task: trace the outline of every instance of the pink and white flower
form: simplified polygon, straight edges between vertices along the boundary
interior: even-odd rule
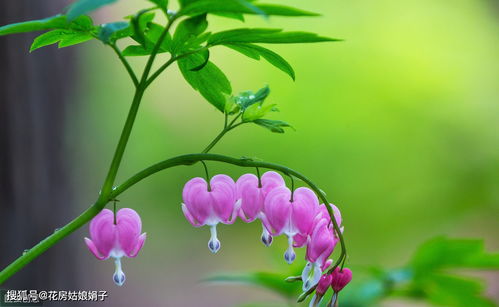
[[[217,253],[221,246],[220,242],[217,237],[217,230],[216,228],[219,223],[228,224],[232,224],[235,220],[240,203],[236,197],[236,187],[234,181],[229,176],[223,175],[216,175],[210,181],[209,186],[204,178],[197,177],[190,180],[185,184],[183,191],[183,197],[182,210],[186,218],[193,226],[198,227],[206,225],[210,226],[211,237],[208,243],[208,247],[212,253]]]
[[[316,285],[321,277],[323,271],[330,265],[331,261],[328,261],[328,258],[332,253],[339,239],[334,234],[332,226],[327,219],[322,218],[316,224],[308,242],[306,256],[307,263],[302,273],[303,289],[305,291]]]
[[[292,197],[291,191],[286,187],[277,187],[270,192],[267,196],[264,203],[264,211],[265,215],[263,219],[264,224],[271,235],[275,236],[285,234],[288,238],[288,248],[284,256],[286,261],[290,264],[294,261],[296,255],[293,249],[293,240],[294,236],[299,235],[307,236],[312,230],[314,220],[319,210],[319,205],[318,200],[313,191],[305,187],[301,187],[295,190]]]
[[[137,212],[129,208],[123,208],[118,211],[115,218],[113,211],[106,209],[103,210],[96,216],[92,220],[89,227],[90,237],[84,239],[87,246],[97,259],[101,260],[105,260],[112,256],[115,260],[115,272],[113,276],[114,282],[119,286],[123,285],[126,278],[121,266],[121,259],[123,256],[130,257],[136,257],[145,242],[146,237],[146,233],[141,234],[141,220]]]
[[[278,187],[285,186],[285,182],[281,175],[272,171],[270,171],[263,174],[260,179],[253,174],[244,174],[236,181],[237,197],[241,202],[241,206],[238,214],[244,222],[251,222],[259,218],[261,219],[264,215],[263,211],[265,199],[269,192]],[[272,237],[265,227],[262,225],[263,229],[261,240],[268,247],[272,242]]]

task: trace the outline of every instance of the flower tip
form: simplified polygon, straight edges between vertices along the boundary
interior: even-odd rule
[[[284,255],[284,258],[288,264],[292,264],[294,261],[296,257],[296,255],[293,249],[292,248],[288,248]]]
[[[268,247],[272,244],[273,240],[272,234],[271,236],[269,233],[262,233],[261,240],[264,245]]]
[[[113,275],[113,280],[117,286],[123,286],[124,282],[125,284],[126,277],[124,273],[122,272],[115,272]]]
[[[215,238],[209,240],[208,245],[209,250],[214,254],[218,252],[220,250],[221,244],[219,240]]]

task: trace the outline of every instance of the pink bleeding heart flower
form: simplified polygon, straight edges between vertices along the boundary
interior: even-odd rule
[[[306,236],[311,232],[314,220],[319,209],[319,204],[316,196],[313,191],[305,187],[301,187],[295,190],[292,198],[291,191],[286,187],[278,187],[269,192],[264,203],[264,213],[263,222],[268,231],[274,236],[285,234],[288,238],[288,248],[284,256],[286,261],[290,264],[294,261],[296,255],[293,249],[293,237],[298,234]]]
[[[101,260],[105,260],[112,256],[115,260],[115,272],[113,276],[114,282],[119,286],[123,285],[126,278],[121,267],[121,259],[123,256],[130,257],[136,257],[145,242],[146,237],[146,233],[141,234],[141,220],[137,212],[129,208],[124,208],[117,211],[116,217],[110,209],[105,209],[95,216],[90,223],[89,230],[91,238],[84,239],[87,246],[97,259]]]
[[[314,225],[318,223],[321,219],[325,218],[328,222],[331,221],[329,213],[325,205],[321,203],[319,212],[316,217],[314,221]],[[307,235],[303,235],[297,234],[294,238],[294,242],[293,246],[296,247],[302,247],[307,244],[311,236]],[[336,221],[339,226],[342,233],[343,233],[343,228],[341,225],[342,219],[341,214],[339,210],[335,205],[331,204],[330,205],[330,206],[333,211],[335,218]],[[335,234],[336,236],[336,231]]]
[[[263,174],[260,179],[253,174],[244,174],[236,181],[237,197],[241,202],[241,206],[238,214],[244,222],[251,222],[258,218],[262,219],[264,206],[264,200],[270,191],[278,187],[285,186],[285,182],[281,175],[272,171],[270,171]],[[263,225],[263,230],[261,238],[262,242],[267,246],[270,246],[272,242],[272,237],[265,227]]]
[[[326,218],[323,218],[317,222],[311,235],[307,246],[306,257],[307,263],[302,273],[303,289],[305,291],[318,283],[323,271],[328,267],[330,263],[327,259],[332,253],[335,247],[338,242],[338,238],[334,235],[334,231],[332,226]]]
[[[352,272],[350,269],[346,268],[341,269],[338,267],[333,271],[332,276],[331,286],[333,290],[337,293],[343,289],[352,279]]]
[[[313,298],[311,299],[309,307],[314,307],[320,305],[322,298],[327,291],[331,284],[332,279],[332,275],[330,274],[326,274],[322,275],[317,285]]]
[[[197,177],[190,180],[185,184],[183,191],[183,197],[182,210],[186,218],[193,226],[198,227],[206,225],[210,226],[211,237],[208,243],[208,247],[212,253],[217,253],[221,246],[220,242],[217,237],[217,231],[216,227],[219,223],[228,224],[232,224],[237,216],[237,212],[240,202],[236,202],[236,187],[234,181],[229,176],[223,175],[216,175],[210,181],[210,186],[203,178]]]

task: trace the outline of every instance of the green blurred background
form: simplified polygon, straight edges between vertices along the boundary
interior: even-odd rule
[[[224,70],[232,82],[234,93],[257,89],[268,84],[272,91],[269,102],[276,103],[281,111],[272,116],[290,123],[297,129],[283,135],[273,134],[255,125],[245,125],[226,136],[213,152],[236,156],[250,156],[286,165],[307,175],[320,186],[340,209],[343,215],[350,264],[354,266],[380,265],[394,267],[403,264],[420,243],[436,235],[484,238],[489,251],[498,249],[499,176],[499,7],[494,0],[454,0],[306,1],[288,0],[279,2],[322,13],[319,18],[248,18],[248,26],[282,27],[288,30],[305,30],[346,40],[341,42],[308,45],[272,46],[294,66],[297,74],[296,83],[265,62],[255,62],[220,46],[212,51],[212,60]],[[139,257],[123,262],[127,280],[126,287],[116,288],[112,282],[113,265],[109,262],[99,262],[90,255],[84,257],[85,287],[110,290],[109,305],[146,306],[231,306],[250,301],[282,301],[265,290],[233,286],[210,286],[198,283],[201,278],[213,272],[258,270],[285,271],[290,269],[282,258],[286,243],[279,237],[270,249],[259,243],[260,225],[240,223],[218,228],[223,249],[214,257],[207,249],[208,228],[194,229],[183,217],[180,207],[182,186],[190,177],[203,175],[202,166],[170,169],[141,182],[120,197],[120,206],[132,207],[141,214],[148,239]],[[111,49],[93,41],[81,47],[78,60],[82,70],[77,101],[72,109],[67,129],[67,142],[76,165],[74,171],[80,207],[84,208],[93,201],[105,175],[133,94],[133,86]],[[155,162],[175,155],[201,151],[219,131],[224,118],[183,80],[177,68],[173,67],[159,78],[145,97],[119,174],[118,181]],[[143,1],[122,1],[96,14],[97,22],[114,21],[145,6]],[[209,162],[211,173],[227,173],[235,179],[246,170]],[[209,21],[212,30],[245,26],[237,21],[211,17]],[[497,296],[498,275],[491,274],[489,294]],[[302,250],[295,265],[297,269],[304,264]],[[138,68],[145,63],[143,59],[135,58],[131,61]],[[87,228],[78,231],[86,236]],[[81,252],[87,253],[82,243]]]

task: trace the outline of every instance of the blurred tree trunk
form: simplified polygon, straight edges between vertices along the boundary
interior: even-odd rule
[[[69,101],[74,75],[74,48],[59,49],[53,46],[41,49],[30,54],[28,51],[35,34],[19,34],[0,38],[0,58],[1,62],[0,77],[0,256],[0,270],[29,248],[61,226],[68,222],[70,218],[71,200],[69,171],[64,150],[65,110]],[[75,290],[77,286],[76,272],[77,266],[72,246],[77,242],[64,241],[28,265],[4,284],[3,288],[16,289]],[[67,1],[58,0],[46,1],[20,0],[11,0],[0,3],[0,24],[42,18],[57,14],[67,5]]]

